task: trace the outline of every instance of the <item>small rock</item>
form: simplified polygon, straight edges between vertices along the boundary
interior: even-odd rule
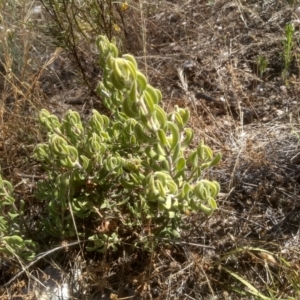
[[[280,89],[283,94],[286,94],[287,92],[286,86],[282,85],[281,87],[280,85]]]
[[[171,23],[173,22],[177,22],[179,19],[179,15],[175,13],[172,13],[168,18]]]
[[[179,45],[175,45],[172,49],[173,51],[177,52],[181,50],[181,47]]]
[[[32,14],[36,15],[40,15],[42,12],[42,6],[41,5],[37,5],[33,7],[31,11]]]
[[[265,116],[265,117],[262,118],[262,122],[268,122],[269,120],[269,118]]]
[[[189,71],[195,66],[194,62],[190,60],[186,60],[183,64],[182,67],[184,71]]]
[[[157,21],[161,20],[163,17],[165,13],[163,12],[158,14],[157,14],[152,18],[155,19]]]
[[[277,109],[276,112],[275,112],[278,117],[284,114],[285,112],[283,110]]]

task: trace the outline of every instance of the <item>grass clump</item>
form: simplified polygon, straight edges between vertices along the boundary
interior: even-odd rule
[[[260,78],[263,78],[263,76],[267,69],[268,65],[268,61],[263,55],[259,55],[257,59],[258,75],[259,73]]]
[[[288,78],[289,73],[291,65],[293,58],[293,54],[294,38],[294,34],[295,30],[293,24],[287,24],[285,27],[285,40],[282,42],[283,46],[283,56],[282,54],[284,64],[284,68],[282,72],[282,77],[284,81]]]

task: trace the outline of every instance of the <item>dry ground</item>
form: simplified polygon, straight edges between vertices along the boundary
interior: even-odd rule
[[[177,105],[189,107],[192,113],[191,125],[196,133],[197,141],[203,139],[216,152],[222,152],[223,161],[206,175],[222,184],[222,192],[218,200],[219,208],[209,220],[199,215],[185,216],[190,226],[181,243],[176,242],[160,247],[153,254],[137,253],[121,257],[96,258],[82,269],[86,276],[84,281],[96,291],[100,290],[104,299],[110,295],[110,299],[300,299],[300,293],[300,244],[299,237],[300,215],[300,160],[297,156],[299,139],[300,83],[299,53],[300,4],[281,0],[257,1],[234,1],[175,0],[144,4],[143,29],[139,15],[132,19],[135,15],[129,8],[127,34],[122,46],[138,58],[141,69],[148,74],[151,84],[162,90],[164,97],[163,105],[168,110]],[[85,86],[79,84],[78,76],[67,54],[63,52],[51,56],[54,48],[48,47],[48,55],[43,61],[45,67],[37,78],[37,84],[32,87],[32,95],[22,99],[22,112],[26,111],[31,117],[10,113],[8,100],[2,108],[0,158],[3,174],[19,185],[17,192],[30,194],[35,181],[24,179],[29,170],[34,173],[39,168],[29,157],[36,142],[40,140],[33,127],[25,142],[21,130],[12,126],[11,117],[19,124],[34,121],[35,113],[28,101],[37,108],[46,107],[59,115],[71,107],[87,115],[92,107],[102,109],[101,100],[90,94]],[[295,25],[293,58],[288,78],[283,80],[282,42],[285,37],[284,28],[289,22]],[[12,266],[17,273],[18,263],[6,262],[9,266],[9,272],[2,263],[0,280],[3,284],[13,277]],[[27,285],[26,277],[19,277],[18,284],[3,291],[3,295],[22,291],[22,287]],[[261,55],[269,62],[266,71],[260,76],[257,60]],[[75,249],[59,262],[61,267],[66,267],[70,259],[75,259],[77,253]],[[101,77],[98,68],[91,68],[90,73],[96,83]],[[88,57],[86,62],[92,64],[97,60],[97,55]]]

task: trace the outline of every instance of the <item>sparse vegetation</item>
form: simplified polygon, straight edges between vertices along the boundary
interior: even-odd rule
[[[15,200],[13,194],[13,188],[10,182],[3,180],[0,175],[0,195],[1,199],[0,204],[0,228],[1,232],[0,237],[0,251],[4,252],[9,255],[22,258],[27,260],[32,260],[35,256],[34,249],[35,251],[36,246],[32,240],[28,239],[30,233],[27,227],[24,218],[24,201],[20,201],[19,206],[19,209],[16,205]]]
[[[259,55],[257,60],[259,75],[262,79],[264,72],[265,74],[268,64],[268,62],[264,56]]]
[[[59,270],[64,284],[69,283],[71,296],[75,299],[214,299],[281,299],[296,300],[300,298],[299,245],[299,139],[291,131],[299,133],[299,37],[299,1],[221,1],[146,1],[74,0],[11,0],[1,3],[0,46],[0,94],[0,299],[11,299],[23,296],[29,299],[40,299],[47,296],[36,291],[50,274],[46,271],[49,266]],[[222,160],[212,168],[219,158],[213,161],[212,151],[222,154]],[[117,57],[116,45],[120,52],[134,54]],[[188,193],[176,204],[185,189]],[[96,39],[101,34],[107,36],[99,39],[96,47]],[[203,95],[195,100],[194,94]]]
[[[287,24],[285,27],[285,39],[283,42],[283,54],[284,68],[282,74],[284,82],[286,80],[287,80],[289,73],[291,65],[293,58],[294,37],[294,28],[293,24]]]
[[[128,6],[128,2],[117,2],[110,0],[85,0],[84,2],[75,0],[68,1],[66,0],[40,0],[46,9],[47,15],[50,19],[45,33],[50,36],[53,43],[57,46],[65,49],[72,59],[72,61],[79,71],[85,84],[89,87],[90,91],[94,91],[94,86],[95,82],[89,68],[86,64],[88,56],[93,54],[95,40],[99,34],[105,34],[111,41],[113,37],[118,37],[118,42],[121,46],[127,34],[126,24],[124,19]]]

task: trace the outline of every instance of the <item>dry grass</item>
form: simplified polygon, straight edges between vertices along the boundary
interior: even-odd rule
[[[0,140],[1,162],[2,172],[11,180],[16,180],[17,173],[22,172],[25,168],[27,173],[32,163],[31,158],[32,150],[38,140],[36,125],[36,114],[41,107],[45,106],[44,97],[39,85],[39,81],[43,73],[47,67],[55,58],[55,56],[50,58],[45,56],[45,51],[51,51],[47,45],[43,44],[42,34],[39,30],[39,24],[44,20],[38,19],[36,10],[38,6],[38,1],[8,1],[7,4],[2,6],[1,14],[2,24],[1,22],[0,42],[1,54],[0,58],[1,72],[1,80],[0,124],[1,136]]]

